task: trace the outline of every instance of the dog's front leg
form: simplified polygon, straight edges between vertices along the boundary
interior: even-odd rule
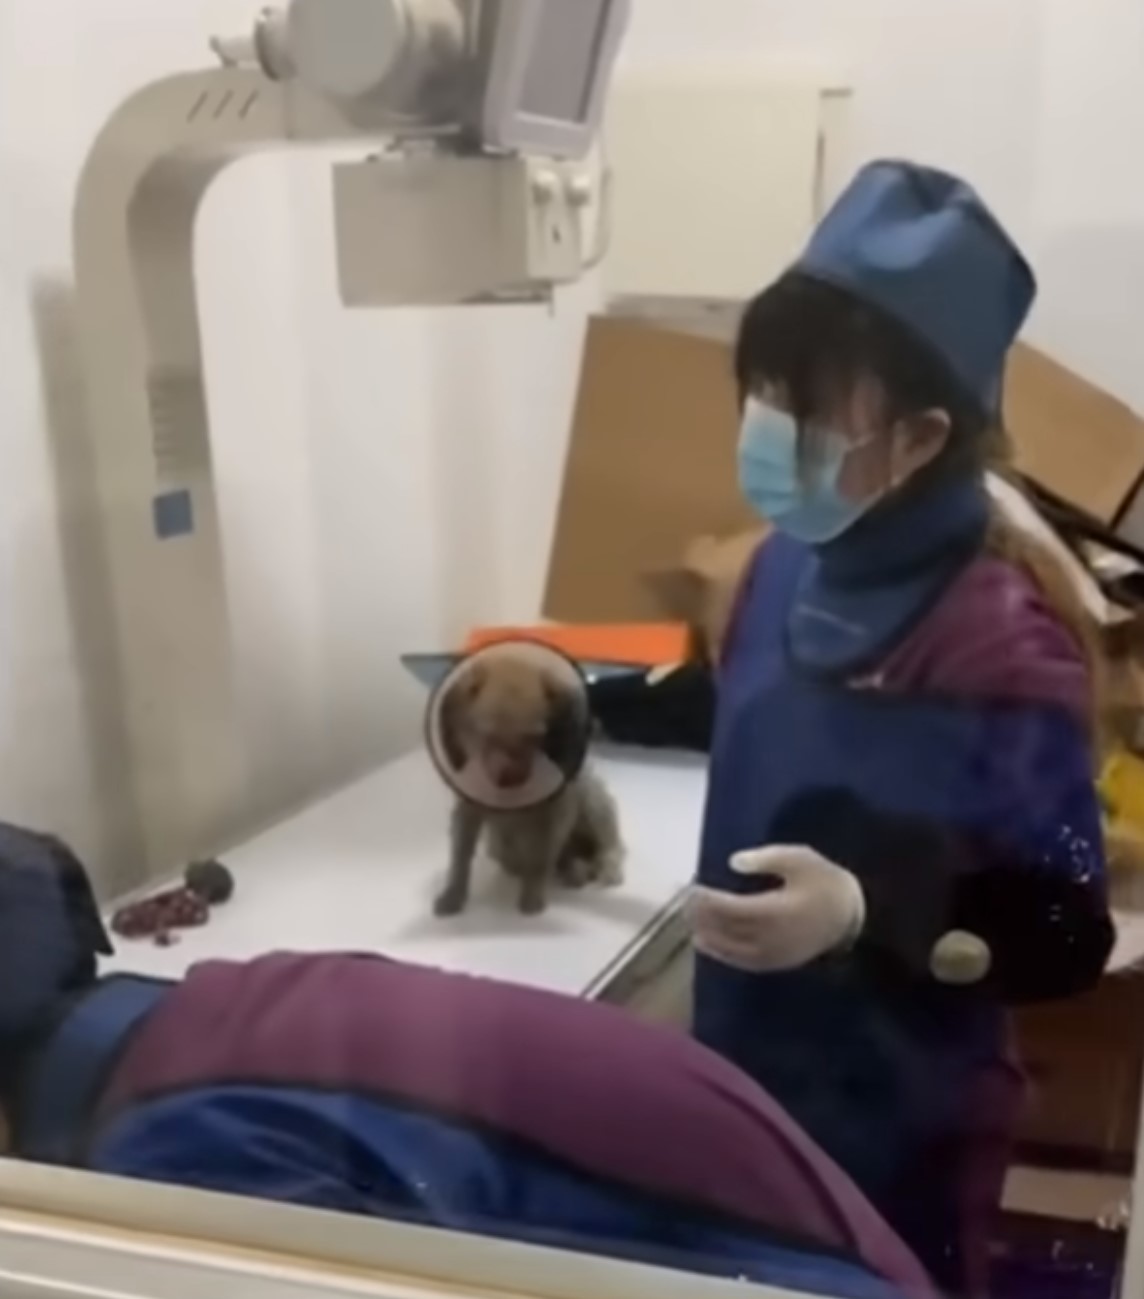
[[[454,916],[463,911],[468,901],[473,861],[483,826],[484,819],[480,810],[469,804],[458,801],[453,810],[450,827],[451,851],[448,873],[445,886],[435,902],[435,914],[440,917]]]
[[[547,903],[548,882],[550,869],[547,861],[541,861],[522,876],[518,905],[521,913],[527,915],[538,915],[546,909]]]
[[[520,890],[518,904],[520,912],[526,915],[537,915],[546,909],[551,881],[556,877],[562,842],[558,825],[554,823],[550,815],[545,815],[536,827],[518,843]]]

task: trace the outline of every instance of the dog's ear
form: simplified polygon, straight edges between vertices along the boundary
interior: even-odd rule
[[[442,696],[438,709],[437,723],[439,740],[449,765],[457,772],[466,766],[467,756],[461,739],[462,725],[465,712],[477,697],[483,687],[486,674],[483,664],[473,664],[468,666]]]
[[[551,678],[545,678],[544,687],[548,710],[547,726],[542,746],[543,753],[566,774],[573,774],[583,760],[588,740],[588,720],[585,703],[564,684]]]

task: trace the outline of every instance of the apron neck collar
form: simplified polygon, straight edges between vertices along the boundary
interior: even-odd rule
[[[976,473],[917,484],[875,510],[843,537],[813,552],[806,563],[788,619],[788,645],[796,664],[828,673],[854,673],[874,668],[909,632],[933,606],[953,580],[982,549],[989,517],[989,497],[981,474]]]

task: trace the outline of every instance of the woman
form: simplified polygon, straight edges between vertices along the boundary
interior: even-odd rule
[[[1099,979],[1112,946],[1093,773],[1094,686],[1080,637],[1057,615],[1034,575],[1002,553],[991,519],[983,470],[998,423],[1005,358],[1036,294],[1030,267],[975,193],[957,178],[901,162],[878,162],[862,171],[823,222],[800,261],[746,309],[736,347],[736,372],[742,403],[739,467],[743,493],[773,528],[752,560],[723,652],[698,887],[691,911],[698,958],[693,1016],[697,1037],[756,1078],[849,1173],[950,1291],[982,1289],[987,1218],[998,1202],[1021,1085],[1007,1053],[1007,1004],[1076,994]]]
[[[95,955],[111,951],[82,868],[62,844],[0,826],[0,1121],[8,1112],[11,1147],[23,1158],[131,1177],[606,1254],[855,1299],[934,1299],[922,1267],[850,1183],[748,1078],[685,1035],[644,1025],[609,1006],[353,954],[273,955],[247,962],[210,962],[193,968],[182,983],[95,974]]]

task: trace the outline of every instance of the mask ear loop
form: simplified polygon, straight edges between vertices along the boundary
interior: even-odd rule
[[[831,464],[831,448],[837,448],[836,456],[833,461],[834,472],[833,477],[836,482],[844,472],[847,462],[851,456],[879,442],[879,434],[867,434],[856,440],[852,440],[841,434],[827,431],[820,434],[825,453],[821,460],[824,467]],[[892,480],[878,491],[874,499],[879,499],[895,489]],[[893,452],[891,448],[891,479],[893,479]],[[822,472],[830,472],[824,468]]]
[[[900,472],[899,467],[898,447],[899,443],[899,433],[896,429],[891,431],[890,436],[888,485],[886,495],[894,493],[905,484],[909,476],[908,472]]]

